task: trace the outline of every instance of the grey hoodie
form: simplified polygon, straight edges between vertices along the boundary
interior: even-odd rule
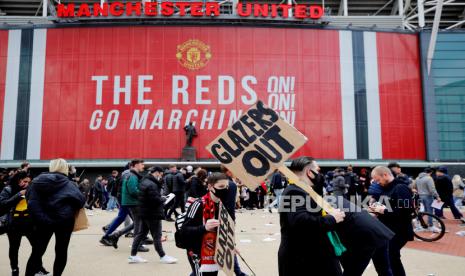
[[[419,195],[428,195],[436,197],[436,198],[439,197],[435,187],[433,178],[429,175],[426,173],[420,173],[415,182],[415,185]]]

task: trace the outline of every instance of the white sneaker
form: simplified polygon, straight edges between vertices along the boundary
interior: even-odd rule
[[[131,256],[129,257],[128,258],[128,262],[129,264],[138,263],[147,263],[147,260],[146,260],[139,256]]]
[[[423,232],[426,230],[422,227],[416,227],[414,230],[414,232]]]
[[[166,255],[160,259],[160,262],[164,264],[173,264],[178,262],[179,261],[175,258],[171,256]]]
[[[439,228],[435,226],[432,226],[428,228],[428,230],[434,233],[439,233],[441,232],[441,228],[440,230]]]

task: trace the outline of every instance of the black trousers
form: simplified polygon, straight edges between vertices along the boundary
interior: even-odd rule
[[[31,245],[31,247],[34,243],[34,239],[32,231],[32,229],[30,229],[12,228],[7,234],[9,242],[9,252],[10,266],[12,270],[17,269],[18,269],[18,254],[21,243],[22,237],[25,236],[28,240]],[[40,269],[42,266],[42,264],[40,264]]]
[[[161,240],[162,234],[162,224],[161,220],[146,218],[140,218],[136,220],[140,225],[138,226],[139,232],[135,235],[132,246],[131,252],[131,256],[137,255],[138,248],[142,245],[143,242],[146,238],[149,230],[153,238],[155,250],[161,258],[166,255],[163,249]]]
[[[372,259],[373,261],[374,266],[379,276],[393,276],[393,273],[391,268],[389,250],[389,242],[386,242],[385,246],[379,248],[375,251]]]
[[[62,226],[59,228],[55,228],[47,226],[38,226],[33,234],[33,238],[35,241],[32,248],[32,252],[27,264],[25,276],[33,276],[42,268],[42,258],[46,250],[52,235],[55,235],[55,259],[53,269],[53,276],[61,276],[65,268],[67,261],[68,248],[74,224],[74,223]]]
[[[340,260],[344,270],[343,275],[346,276],[361,276],[365,270],[373,256],[375,251],[375,247],[371,249],[361,250],[355,249],[357,250],[351,250],[349,249],[342,255]]]
[[[402,248],[406,245],[407,241],[407,240],[395,236],[390,242],[389,245],[389,257],[392,271],[394,276],[405,276],[406,274],[401,259],[401,254],[400,252]]]
[[[106,209],[105,207],[106,201],[104,196],[103,193],[97,192],[94,195],[93,199],[90,204],[90,208],[93,208],[98,199],[100,207],[102,209]]]
[[[178,215],[180,214],[176,211],[176,208],[180,207],[181,208],[181,212],[184,213],[185,211],[185,207],[184,192],[174,192],[175,196],[175,202],[174,204],[169,211],[167,215],[167,216],[169,219],[174,212],[177,218]]]

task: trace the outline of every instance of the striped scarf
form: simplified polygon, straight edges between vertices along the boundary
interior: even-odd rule
[[[214,258],[216,246],[217,232],[213,232],[207,231],[203,237],[201,251],[201,265],[200,272],[214,272],[219,270],[219,266],[215,262]],[[215,202],[211,198],[209,191],[205,196],[202,197],[203,209],[203,222],[205,226],[207,220],[215,218],[215,214],[216,208]]]

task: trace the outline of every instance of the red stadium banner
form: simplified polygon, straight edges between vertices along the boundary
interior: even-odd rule
[[[61,28],[47,29],[44,94],[40,159],[50,159],[59,156],[70,159],[109,159],[122,158],[171,159],[180,158],[185,139],[183,127],[191,121],[196,125],[198,136],[192,144],[198,149],[197,158],[210,160],[212,156],[204,149],[208,143],[236,120],[259,99],[274,110],[310,139],[296,154],[304,154],[323,159],[347,159],[352,137],[343,131],[348,115],[343,113],[341,86],[348,79],[341,76],[342,52],[347,46],[340,42],[341,31],[333,30],[239,27],[223,27],[151,26],[149,27]],[[376,124],[383,127],[392,125],[385,110],[387,98],[383,96],[387,88],[395,90],[389,102],[403,101],[401,90],[392,86],[406,77],[384,78],[396,68],[382,68],[386,51],[393,50],[387,46],[380,47],[378,41],[378,49],[386,49],[378,53],[379,95],[376,110],[381,110],[381,117]],[[413,159],[425,159],[423,136],[411,144],[411,133],[398,133],[397,141],[366,140],[372,145],[376,143],[379,153],[388,156],[400,155]],[[409,104],[413,105],[412,114],[401,126],[416,126],[418,130],[423,130],[420,77],[419,70],[409,74]],[[416,45],[417,37],[413,35],[390,34],[396,39],[400,37],[408,43],[401,46],[409,48],[404,53],[415,53],[414,57],[405,57],[400,63],[417,69],[419,63]],[[385,151],[393,145],[399,150],[392,155]],[[404,148],[407,154],[399,153]]]

